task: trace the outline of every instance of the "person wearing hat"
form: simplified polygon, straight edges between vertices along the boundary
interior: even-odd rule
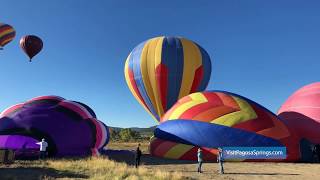
[[[39,158],[41,159],[45,159],[47,154],[47,150],[48,144],[45,140],[44,137],[41,142],[35,143],[39,145],[40,145],[40,154]]]
[[[203,160],[203,156],[201,148],[198,148],[197,154],[198,164],[198,173],[202,173],[202,169],[201,171]]]

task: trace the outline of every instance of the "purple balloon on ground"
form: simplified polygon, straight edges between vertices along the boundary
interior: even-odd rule
[[[96,155],[100,152],[109,140],[109,132],[107,127],[101,122],[96,119],[93,111],[87,106],[77,102],[72,101],[68,101],[60,97],[54,96],[41,96],[33,99],[25,103],[16,105],[9,108],[2,112],[0,118],[0,148],[7,148],[16,150],[18,152],[23,152],[34,151],[35,148],[40,148],[35,143],[45,138],[49,145],[48,150],[49,155],[55,157],[78,156]],[[17,154],[18,158],[23,156]]]

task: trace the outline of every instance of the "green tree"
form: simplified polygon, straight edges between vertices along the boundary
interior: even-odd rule
[[[121,129],[119,133],[119,136],[121,140],[126,142],[131,141],[137,140],[142,138],[141,137],[140,133],[129,128],[124,128],[126,129]]]
[[[120,139],[119,132],[119,131],[112,129],[110,131],[110,139],[113,141],[118,141]]]

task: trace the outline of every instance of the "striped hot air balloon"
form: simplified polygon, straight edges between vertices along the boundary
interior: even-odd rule
[[[7,24],[1,23],[0,24],[0,49],[1,49],[7,44],[13,40],[16,34],[16,33],[13,27]]]
[[[209,55],[204,49],[194,42],[181,37],[157,37],[143,42],[133,49],[126,60],[124,72],[127,84],[133,95],[146,110],[158,121],[159,121],[162,115],[180,98],[191,93],[201,91],[207,87],[211,73],[211,63]]]
[[[177,159],[191,159],[196,156],[194,147],[200,147],[207,148],[209,152],[215,152],[213,149],[220,147],[266,147],[275,146],[286,147],[288,156],[286,160],[292,161],[299,159],[299,150],[296,135],[289,130],[285,124],[281,121],[271,112],[260,105],[246,98],[232,93],[221,91],[206,91],[191,94],[182,98],[170,109],[166,113],[161,120],[161,124],[156,128],[154,134],[158,140],[151,141],[151,154],[163,157]]]

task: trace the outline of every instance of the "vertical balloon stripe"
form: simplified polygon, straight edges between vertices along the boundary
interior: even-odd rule
[[[145,89],[141,72],[140,64],[141,58],[141,54],[144,46],[146,42],[144,42],[140,44],[132,51],[129,62],[129,68],[132,69],[133,69],[134,78],[138,89],[144,101],[148,108],[151,112],[156,118],[157,119],[159,119],[157,114],[149,98]]]
[[[167,94],[166,98],[167,106],[164,108],[167,109],[173,106],[175,102],[177,102],[179,96],[179,92],[180,92],[183,73],[184,61],[182,44],[178,38],[170,37],[166,37],[163,42],[162,49],[162,55],[161,53],[162,60],[162,64],[163,64],[167,67],[169,72],[167,77],[168,81],[167,90]]]
[[[159,88],[160,93],[159,91],[161,101],[162,109],[167,109],[167,98],[168,80],[168,69],[164,64],[160,64],[156,69],[157,80],[157,84]]]
[[[157,110],[158,114],[162,115],[164,112],[164,110],[161,104],[161,101],[158,89],[157,81],[156,76],[156,68],[161,62],[161,58],[158,58],[161,53],[162,49],[161,46],[162,48],[163,37],[158,37],[160,38],[154,38],[150,40],[149,41],[149,45],[147,58],[148,60],[146,61],[147,65],[149,82],[151,86],[153,95],[155,99],[155,103],[154,108]],[[159,121],[159,119],[156,120]]]
[[[142,50],[141,59],[140,67],[141,69],[141,73],[143,78],[142,78],[145,89],[153,107],[156,107],[156,101],[153,92],[152,87],[150,81],[148,70],[148,63],[149,49],[150,49],[149,47],[151,44],[152,40],[150,40],[146,42]],[[154,108],[157,113],[159,113],[160,112],[156,109],[158,108]]]
[[[132,69],[131,71],[129,67],[129,63],[128,59],[129,59],[131,54],[130,54],[127,59],[126,63],[125,64],[125,78],[127,83],[130,90],[134,96],[138,101],[147,111],[151,113],[149,109],[147,107],[136,86],[134,79]]]
[[[200,91],[204,90],[207,86],[209,82],[211,74],[211,71],[212,67],[210,58],[207,52],[199,45],[195,43],[200,51],[201,53],[202,60],[203,74],[204,75],[198,87],[197,91]]]
[[[182,82],[180,91],[179,95],[179,99],[185,95],[188,94],[192,93],[191,90],[192,83],[195,75],[195,70],[199,68],[201,65],[201,54],[199,50],[194,43],[188,40],[181,38],[180,40],[182,44],[183,50],[184,62],[184,66]]]
[[[191,88],[191,92],[197,92],[197,91],[199,88],[199,86],[203,78],[203,68],[201,65],[197,70],[196,68],[195,75]]]

